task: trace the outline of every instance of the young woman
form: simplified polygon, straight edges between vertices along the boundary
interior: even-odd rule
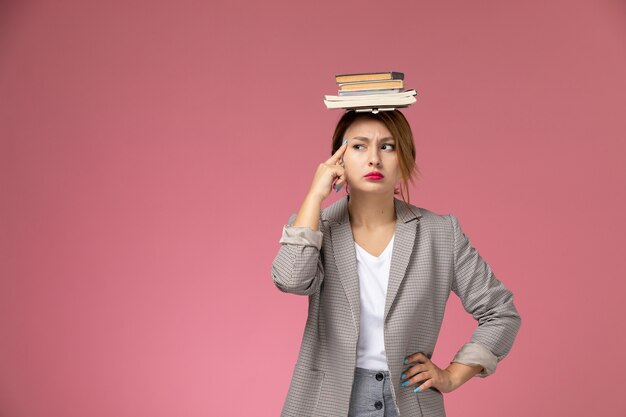
[[[508,355],[521,324],[511,293],[498,279],[470,242],[453,214],[442,215],[410,204],[403,197],[408,194],[408,183],[418,171],[415,165],[415,149],[410,125],[399,110],[374,113],[346,111],[336,126],[332,143],[332,156],[318,166],[311,187],[298,212],[292,214],[283,229],[280,249],[272,264],[272,280],[280,291],[309,296],[308,316],[299,354],[281,415],[297,417],[316,416],[348,417],[371,416],[445,416],[443,394],[453,391],[474,376],[485,377],[494,373],[498,362]],[[463,345],[447,367],[442,369],[431,360],[450,291],[459,296],[465,309],[479,322],[469,341]],[[337,192],[345,184],[347,194],[325,209],[321,209],[322,203],[330,194],[334,184]],[[400,192],[402,200],[395,197]]]

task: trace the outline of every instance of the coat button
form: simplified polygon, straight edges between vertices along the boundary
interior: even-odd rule
[[[376,378],[378,381],[382,381],[384,377],[382,373],[381,374],[380,372],[376,374]]]
[[[380,401],[376,401],[374,405],[377,410],[380,410],[383,406],[382,402]]]

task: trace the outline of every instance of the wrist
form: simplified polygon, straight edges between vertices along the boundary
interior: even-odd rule
[[[470,379],[478,373],[482,371],[483,367],[480,365],[469,365],[463,364],[456,362],[451,362],[445,370],[449,373],[451,384],[454,390],[459,387]]]
[[[309,191],[305,198],[305,202],[316,207],[320,206],[320,210],[321,208],[322,203],[325,199],[325,196],[313,191]]]
[[[446,371],[449,375],[450,383],[452,391],[453,390],[457,389],[462,383],[459,378],[458,373],[454,372],[454,370],[449,368],[451,367],[449,366],[443,371]]]

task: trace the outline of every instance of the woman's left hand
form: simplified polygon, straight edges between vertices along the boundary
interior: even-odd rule
[[[422,392],[429,388],[434,388],[443,393],[447,393],[452,391],[457,388],[453,380],[452,375],[449,371],[440,368],[436,365],[425,355],[421,352],[417,352],[407,357],[405,364],[405,368],[401,377],[402,386],[408,386],[415,385],[420,389],[414,392]]]

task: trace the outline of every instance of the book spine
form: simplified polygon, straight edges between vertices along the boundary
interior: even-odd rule
[[[340,91],[337,93],[341,96],[356,96],[372,94],[378,94],[397,93],[401,92],[401,89],[397,88],[392,88],[394,89],[372,90],[368,89],[368,90],[346,91]]]
[[[363,81],[392,80],[396,80],[397,79],[404,80],[404,73],[400,72],[395,72],[391,71],[391,72],[364,73],[342,74],[335,75],[336,83],[341,83]]]
[[[341,83],[339,86],[339,91],[351,91],[374,90],[380,90],[398,88],[403,88],[404,86],[403,80],[381,80],[379,81],[368,81],[345,83]]]

